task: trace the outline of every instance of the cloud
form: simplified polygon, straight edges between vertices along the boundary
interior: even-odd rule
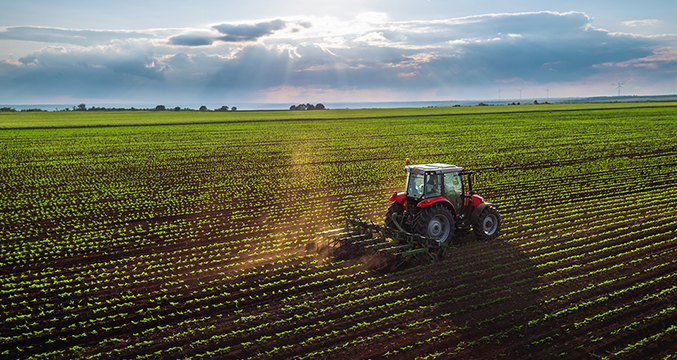
[[[547,86],[554,92],[558,84],[586,84],[604,78],[606,82],[629,78],[624,89],[631,91],[632,84],[663,84],[664,88],[675,88],[677,60],[677,38],[668,35],[652,37],[611,32],[593,27],[589,15],[578,12],[536,12],[508,14],[491,14],[459,18],[421,21],[389,21],[384,15],[370,14],[345,22],[334,18],[299,17],[238,24],[220,24],[198,29],[157,29],[133,32],[76,30],[25,27],[7,28],[0,32],[0,39],[75,43],[80,35],[84,39],[81,46],[51,46],[15,59],[0,60],[0,96],[7,99],[34,95],[104,98],[109,97],[169,102],[179,98],[188,101],[221,101],[225,99],[248,101],[297,98],[296,102],[305,102],[304,96],[313,96],[319,101],[368,99],[367,93],[376,94],[370,99],[402,99],[431,100],[422,97],[455,97],[463,99],[495,97],[498,84],[507,94],[506,83],[524,89]]]
[[[157,35],[134,31],[116,31],[94,30],[84,30],[53,28],[48,27],[26,26],[19,26],[15,27],[0,27],[0,39],[52,43],[57,43],[70,44],[84,46],[98,45],[103,43],[107,43],[116,40],[154,38]]]
[[[216,39],[215,35],[205,32],[194,32],[192,33],[182,34],[169,38],[169,42],[171,45],[186,46],[203,46],[212,45]]]
[[[646,19],[648,20],[639,20],[627,21],[623,22],[624,25],[632,27],[645,26],[654,26],[662,24],[662,20],[650,19]]]
[[[192,62],[189,56],[185,53],[181,52],[168,58],[166,61],[169,66],[174,69],[179,70],[184,70],[190,67]]]
[[[256,41],[265,36],[271,35],[276,31],[283,29],[287,26],[285,21],[279,19],[270,21],[251,24],[223,24],[212,26],[212,29],[218,32],[200,31],[194,31],[173,36],[168,39],[169,44],[179,46],[208,46],[213,44],[217,41],[235,43]],[[302,22],[298,24],[305,28],[311,27],[311,23]]]
[[[142,93],[157,84],[164,81],[165,66],[156,62],[155,54],[147,49],[115,46],[93,48],[83,51],[69,51],[61,47],[49,47],[23,58],[20,65],[4,62],[5,66],[10,66],[10,71],[0,75],[0,95],[9,99],[16,98],[17,94],[28,98],[69,96],[75,98],[96,98],[117,97],[133,88],[135,93]]]
[[[217,38],[219,40],[229,42],[253,41],[267,35],[271,35],[275,31],[280,30],[286,27],[285,21],[278,19],[276,20],[254,24],[240,24],[236,25],[230,24],[223,24],[214,26],[212,27],[224,35]]]

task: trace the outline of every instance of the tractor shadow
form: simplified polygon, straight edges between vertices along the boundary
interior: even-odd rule
[[[480,243],[485,241],[477,238],[473,231],[469,229],[465,229],[459,230],[457,229],[454,234],[454,237],[452,241],[452,246],[461,246],[473,243]]]

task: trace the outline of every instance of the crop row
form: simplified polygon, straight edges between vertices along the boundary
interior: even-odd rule
[[[480,359],[499,355],[500,348],[534,352],[545,359],[557,351],[634,356],[666,342],[675,332],[661,323],[675,319],[672,307],[660,305],[661,299],[673,297],[676,182],[673,107],[554,113],[476,115],[452,117],[335,120],[257,124],[249,122],[144,127],[3,130],[0,139],[14,139],[0,150],[0,204],[0,287],[3,357],[149,358],[263,358],[430,357],[457,354]],[[462,232],[447,261],[391,274],[380,273],[367,258],[336,261],[316,234],[338,225],[348,215],[380,221],[388,205],[387,195],[404,187],[403,158],[420,162],[448,162],[480,171],[478,193],[499,206],[504,219],[503,236],[491,243],[478,243]],[[565,342],[581,347],[574,350],[562,346]]]

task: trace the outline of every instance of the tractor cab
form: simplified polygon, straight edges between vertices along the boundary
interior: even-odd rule
[[[408,175],[404,194],[409,204],[418,206],[421,201],[425,201],[422,205],[426,206],[440,200],[445,199],[454,209],[457,215],[461,216],[465,213],[464,208],[470,202],[465,199],[471,200],[473,195],[472,188],[474,173],[462,170],[463,168],[453,165],[434,163],[432,164],[409,165],[404,168]]]

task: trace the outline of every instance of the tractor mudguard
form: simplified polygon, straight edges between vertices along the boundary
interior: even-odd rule
[[[482,211],[485,207],[493,205],[490,203],[486,203],[484,202],[479,205],[480,206],[475,207],[471,216],[471,224],[475,224],[479,215],[480,215]]]
[[[404,207],[406,200],[406,196],[405,192],[401,192],[399,193],[395,192],[390,196],[389,200],[392,202],[398,202],[402,204]]]
[[[472,196],[473,207],[477,208],[480,204],[484,203],[484,199],[481,196],[474,194]]]
[[[438,196],[432,198],[421,201],[417,204],[417,207],[421,208],[425,208],[436,203],[442,202],[446,203],[450,207],[452,212],[454,216],[458,216],[455,208],[451,202],[443,196]]]
[[[475,194],[470,195],[470,194],[466,192],[465,195],[464,202],[464,206],[472,205],[473,209],[479,206],[480,204],[484,203],[484,199],[480,196]]]

